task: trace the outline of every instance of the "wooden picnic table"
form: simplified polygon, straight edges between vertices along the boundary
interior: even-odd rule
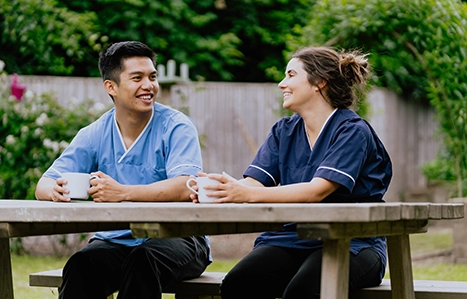
[[[323,255],[321,299],[348,298],[348,271],[342,271],[349,266],[349,248],[351,237],[387,236],[388,244],[388,254],[393,299],[415,299],[413,287],[409,234],[427,232],[429,220],[458,219],[464,217],[464,208],[462,203],[431,204],[427,203],[368,203],[346,204],[204,204],[182,203],[98,203],[82,201],[63,203],[17,200],[0,200],[0,293],[0,299],[14,299],[12,277],[9,238],[29,236],[87,232],[115,229],[131,228],[134,236],[157,238],[197,235],[210,235],[247,233],[281,229],[283,223],[296,222],[299,238],[318,238],[324,240]]]

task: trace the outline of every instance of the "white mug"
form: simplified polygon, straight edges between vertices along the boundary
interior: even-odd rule
[[[198,195],[198,201],[201,203],[210,203],[214,200],[220,198],[215,196],[209,196],[208,198],[207,193],[209,193],[213,191],[211,190],[206,190],[204,187],[208,185],[218,185],[222,183],[217,180],[206,177],[198,177],[194,178],[189,178],[186,183],[187,188]],[[196,182],[196,183],[198,187],[198,191],[194,190],[190,185],[190,182]]]
[[[88,191],[90,187],[90,178],[91,180],[90,174],[84,173],[71,172],[67,172],[62,174],[62,178],[67,180],[67,184],[62,185],[71,192],[67,194],[63,194],[65,197],[75,199],[88,199]]]

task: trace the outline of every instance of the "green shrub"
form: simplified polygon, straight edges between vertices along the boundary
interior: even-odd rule
[[[37,181],[43,173],[67,146],[79,129],[87,125],[98,117],[104,111],[88,99],[80,104],[65,108],[59,104],[51,93],[36,95],[31,92],[26,92],[21,101],[17,101],[11,94],[8,77],[5,73],[0,73],[0,199],[35,199],[34,194]]]

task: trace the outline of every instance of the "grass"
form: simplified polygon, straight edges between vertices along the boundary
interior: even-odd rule
[[[34,272],[62,268],[66,262],[66,258],[22,256],[12,255],[12,261],[14,285],[15,299],[57,299],[57,290],[41,287],[29,287],[29,274]],[[413,264],[413,273],[414,279],[421,280],[438,280],[467,281],[467,265],[438,262],[435,259],[434,262],[417,262]],[[453,245],[452,234],[452,230],[447,229],[439,230],[431,228],[427,234],[410,235],[412,255],[414,256],[447,249],[451,249]],[[228,272],[239,260],[216,260],[208,267],[207,271],[218,272]],[[163,299],[174,299],[173,295],[164,295]]]
[[[66,258],[42,257],[37,257],[25,255],[17,256],[19,255],[11,255],[12,262],[14,291],[15,299],[58,299],[58,294],[56,289],[41,287],[29,287],[29,274],[36,272],[61,268],[66,264]]]

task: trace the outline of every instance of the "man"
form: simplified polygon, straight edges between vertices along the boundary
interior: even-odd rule
[[[77,172],[88,173],[98,178],[92,180],[89,192],[95,202],[146,201],[189,201],[190,191],[184,186],[190,175],[196,175],[202,166],[197,130],[188,117],[177,111],[155,102],[159,88],[155,66],[156,54],[143,43],[130,41],[113,44],[101,53],[99,59],[99,69],[104,82],[104,87],[116,106],[101,116],[97,121],[80,130],[68,147],[39,180],[36,191],[36,199],[63,202],[71,201],[63,195],[70,192],[62,186],[67,183],[58,173]],[[72,255],[64,267],[62,285],[59,298],[104,298],[118,290],[118,298],[160,298],[164,288],[180,280],[198,277],[211,261],[209,241],[206,237],[197,237],[166,239],[133,239],[129,230],[96,233],[84,248]]]

